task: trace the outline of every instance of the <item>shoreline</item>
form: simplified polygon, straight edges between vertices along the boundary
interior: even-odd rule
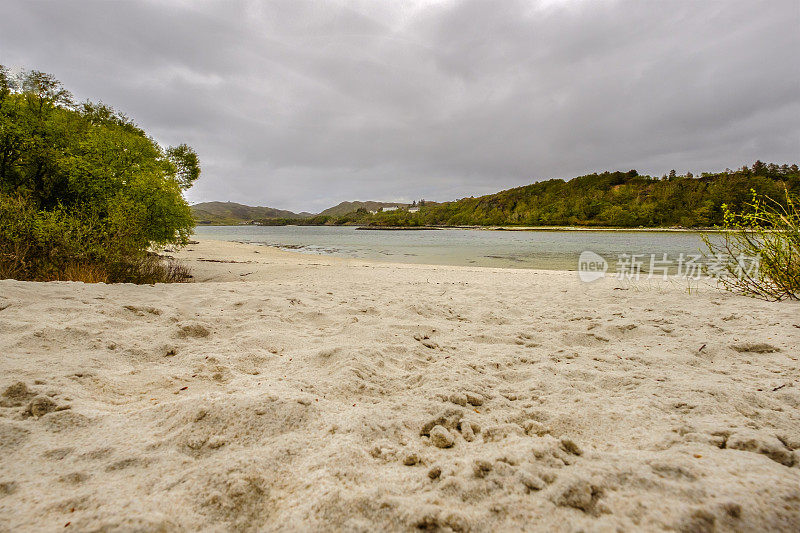
[[[723,233],[729,230],[714,227],[704,228],[638,227],[634,228],[616,227],[572,226],[367,226],[356,224],[333,225],[317,224],[284,224],[278,225],[241,223],[242,224],[196,224],[203,227],[230,227],[251,226],[274,227],[322,227],[333,228],[337,227],[354,228],[361,230],[440,230],[449,229],[495,231],[540,231],[544,232],[555,231],[635,232],[674,232],[697,233]]]
[[[283,267],[292,268],[315,267],[366,268],[374,270],[417,270],[437,272],[490,273],[521,273],[528,272],[544,275],[551,274],[555,277],[577,278],[577,270],[561,270],[471,265],[460,265],[429,263],[397,262],[386,260],[357,258],[312,252],[302,252],[295,250],[287,250],[266,244],[198,238],[194,235],[196,244],[177,250],[170,251],[164,254],[165,258],[178,260],[196,273],[194,282],[203,281],[246,281],[242,279],[235,279],[237,275],[249,281],[258,279],[261,269],[267,267]],[[613,280],[609,275],[606,280]]]
[[[190,267],[193,271],[199,269],[204,275],[208,274],[207,264],[250,265],[258,265],[262,259],[294,266],[326,264],[332,266],[358,266],[374,268],[401,269],[409,268],[417,269],[448,270],[470,272],[493,271],[506,272],[535,272],[541,274],[565,275],[578,280],[578,268],[532,268],[525,266],[495,266],[463,264],[414,262],[393,261],[389,259],[350,257],[315,251],[299,251],[295,248],[287,249],[267,244],[199,238],[195,245],[190,245],[183,249],[167,253],[164,257],[178,260]],[[705,275],[698,279],[686,279],[673,274],[668,275],[666,281],[660,276],[647,278],[648,272],[642,270],[640,280],[620,280],[610,271],[601,279],[607,282],[633,287],[664,283],[693,290],[699,287],[704,287],[716,290],[713,278]],[[246,267],[229,267],[232,271],[247,271]],[[595,280],[585,285],[594,286]],[[247,276],[255,273],[251,272]]]

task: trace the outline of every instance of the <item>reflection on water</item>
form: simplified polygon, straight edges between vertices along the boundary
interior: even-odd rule
[[[612,272],[620,256],[636,254],[642,263],[642,272],[648,272],[652,253],[659,263],[665,253],[670,261],[670,273],[675,273],[681,253],[684,257],[700,254],[705,250],[700,233],[690,232],[612,231],[492,231],[447,229],[435,231],[402,230],[390,231],[358,230],[354,227],[282,226],[197,226],[196,233],[197,237],[270,245],[281,249],[307,253],[406,263],[461,265],[562,270],[576,270],[579,254],[589,249],[608,260]]]

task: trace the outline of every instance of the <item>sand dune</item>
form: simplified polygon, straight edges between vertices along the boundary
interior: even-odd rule
[[[574,273],[370,263],[287,253],[263,247],[207,241],[179,254],[193,267],[198,283],[151,286],[0,282],[0,531],[259,531],[552,530],[798,531],[800,523],[800,305],[764,303],[703,287],[689,292],[681,281],[624,285],[612,279],[582,285]]]

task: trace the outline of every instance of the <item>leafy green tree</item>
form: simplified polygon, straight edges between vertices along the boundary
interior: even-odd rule
[[[50,279],[70,265],[91,265],[95,271],[103,271],[107,280],[136,279],[136,269],[145,263],[149,246],[186,243],[194,224],[189,207],[181,194],[201,175],[197,154],[186,144],[164,149],[126,117],[107,106],[88,102],[76,105],[71,94],[51,75],[34,70],[14,77],[0,65],[0,238],[0,275],[34,279]]]

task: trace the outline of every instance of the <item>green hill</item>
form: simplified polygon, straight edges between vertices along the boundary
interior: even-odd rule
[[[739,212],[752,197],[752,190],[780,201],[785,199],[785,188],[800,195],[800,174],[797,165],[768,165],[758,162],[751,168],[704,175],[700,177],[671,175],[660,178],[638,175],[637,171],[591,174],[566,181],[558,179],[536,183],[477,198],[469,198],[422,208],[417,214],[404,212],[380,214],[358,221],[378,225],[479,225],[657,227],[679,226],[684,227],[709,227],[723,223],[722,205],[726,204]]]
[[[356,211],[359,209],[363,209],[367,211],[377,211],[378,209],[395,206],[402,207],[407,207],[409,204],[393,202],[361,201],[346,201],[329,208],[319,213],[319,216],[339,216],[348,214]]]
[[[754,191],[780,201],[785,199],[785,189],[800,196],[800,172],[797,165],[779,165],[756,162],[752,168],[744,167],[738,170],[704,174],[700,177],[677,175],[673,172],[660,178],[640,175],[635,171],[594,173],[569,180],[553,179],[484,196],[437,204],[424,204],[417,213],[403,210],[373,214],[361,211],[338,216],[317,216],[302,220],[301,224],[347,224],[381,226],[585,226],[608,227],[709,227],[723,224],[722,204],[726,204],[736,211],[744,210]],[[273,219],[272,224],[281,223]]]
[[[379,209],[393,206],[406,207],[410,204],[391,202],[363,201],[353,201],[351,202],[343,202],[327,209],[316,215],[307,212],[295,213],[291,211],[265,207],[254,207],[232,202],[209,202],[199,203],[191,206],[192,213],[197,223],[201,225],[236,225],[255,221],[276,219],[289,220],[298,220],[315,216],[336,217],[348,214],[361,209],[368,211],[375,211]]]
[[[277,218],[286,219],[299,219],[312,215],[308,213],[298,213],[266,207],[256,207],[230,202],[205,202],[192,205],[191,210],[197,224],[204,225],[233,225],[245,223],[256,220]]]
[[[409,204],[367,201],[343,202],[316,215],[229,203],[213,202],[191,206],[198,223],[234,224],[250,221],[270,225],[299,224],[310,225],[435,226],[584,226],[607,227],[709,227],[723,224],[722,204],[726,204],[736,211],[741,211],[752,196],[751,190],[779,201],[785,199],[785,189],[800,196],[800,172],[797,165],[765,164],[757,161],[753,166],[695,177],[690,174],[681,176],[674,172],[659,178],[639,174],[635,171],[594,173],[569,180],[552,179],[475,198],[471,197],[444,203],[422,202],[410,211]],[[371,214],[379,209],[398,205],[401,209]]]

